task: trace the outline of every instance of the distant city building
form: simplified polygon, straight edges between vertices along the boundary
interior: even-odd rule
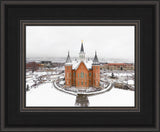
[[[41,67],[51,67],[52,66],[52,62],[50,61],[41,61]]]
[[[109,64],[104,64],[103,67],[104,69],[113,70],[134,70],[134,64],[130,63],[107,63]]]
[[[39,69],[40,66],[41,65],[35,62],[29,62],[27,63],[26,64],[26,69],[33,70],[34,70],[34,71]]]
[[[85,54],[83,45],[83,41],[82,41],[79,55],[79,59],[72,61],[70,57],[70,56],[68,51],[68,54],[65,65],[65,83],[67,87],[75,86],[77,88],[81,88],[96,87],[98,88],[100,84],[100,64],[98,60],[97,53],[95,52],[94,60],[89,60],[85,58]]]
[[[64,63],[58,62],[53,62],[52,65],[52,67],[60,67],[64,66]]]
[[[50,61],[41,61],[41,64],[47,64],[51,65],[53,63]]]

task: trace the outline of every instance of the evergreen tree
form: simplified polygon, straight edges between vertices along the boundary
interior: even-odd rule
[[[29,91],[29,85],[27,84],[26,90]]]
[[[114,77],[114,73],[112,71],[112,77]]]

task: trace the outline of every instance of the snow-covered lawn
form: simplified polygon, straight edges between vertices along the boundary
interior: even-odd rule
[[[40,85],[36,88],[29,89],[31,90],[26,92],[26,106],[31,106],[52,107],[71,107],[75,106],[76,98],[76,96],[65,93],[56,89],[52,84],[53,83],[45,83]],[[106,92],[101,94],[90,96],[88,97],[89,101],[89,106],[91,107],[95,106],[100,107],[111,107],[109,106],[116,107],[130,107],[134,106],[134,91],[125,90],[113,88],[108,92]]]
[[[101,107],[99,106],[116,107],[134,107],[134,102],[135,104],[134,97],[134,93],[135,93],[134,91],[126,90],[119,89],[115,88],[113,88],[108,92],[104,92],[106,93],[96,95],[94,96],[90,96],[88,97],[90,104],[90,106],[96,106]]]
[[[53,81],[57,79],[60,79],[60,85],[64,85],[64,73],[62,73],[62,70],[64,70],[64,67],[53,69],[57,71],[51,71],[45,72],[47,71],[35,71],[34,73],[30,72],[26,72],[26,86],[28,85],[30,90],[26,92],[26,106],[30,106],[35,107],[39,106],[42,107],[71,107],[75,106],[76,100],[76,96],[66,93],[57,89],[53,86]],[[89,104],[90,107],[133,107],[135,102],[134,103],[135,95],[135,91],[125,90],[116,88],[112,88],[110,91],[104,92],[104,93],[91,96],[88,96]],[[109,77],[112,75],[112,71],[102,71],[101,76],[101,80],[104,85],[107,85],[107,82],[119,82],[131,85],[134,87],[134,72],[132,71],[118,71],[114,72],[114,76],[118,77],[117,79],[113,79]],[[44,84],[40,84],[34,87],[30,87],[32,86],[36,83],[40,82],[41,80]]]
[[[76,96],[73,96],[69,94],[64,93],[60,91],[53,87],[52,83],[45,83],[41,85],[40,84],[37,88],[33,88],[29,91],[27,91],[26,96],[26,106],[45,106],[49,107],[49,106],[51,107],[56,106],[54,107],[59,106],[74,106],[75,102]]]

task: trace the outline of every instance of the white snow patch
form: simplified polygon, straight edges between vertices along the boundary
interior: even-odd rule
[[[30,106],[35,107],[39,106],[44,107],[73,107],[75,106],[76,96],[57,90],[52,84],[53,83],[45,83],[40,85],[36,88],[33,88],[29,91],[26,94],[26,106],[28,107]],[[89,102],[89,107],[133,107],[135,102],[134,101],[134,91],[124,90],[113,88],[108,92],[106,92],[101,94],[90,96],[88,96]]]
[[[92,67],[93,60],[92,62],[92,60],[86,61],[88,60],[83,60],[85,61],[82,61],[85,65],[87,69],[91,69]],[[76,61],[72,61],[72,67],[73,69],[77,69],[79,66],[81,62],[80,60]]]
[[[134,84],[134,80],[128,80],[128,84],[132,84],[133,85]]]
[[[32,106],[32,107],[36,106],[47,107],[58,107],[56,106],[63,107],[74,106],[75,102],[76,96],[73,96],[62,92],[53,87],[52,83],[48,83],[40,85],[36,88],[32,88],[31,90],[26,93],[26,105],[27,107]]]
[[[134,93],[136,92],[132,91],[119,89],[113,88],[108,92],[105,92],[105,93],[93,96],[89,96],[88,98],[90,103],[90,106],[101,107],[99,106],[115,107],[134,107],[135,102],[134,99],[134,95],[135,97]]]

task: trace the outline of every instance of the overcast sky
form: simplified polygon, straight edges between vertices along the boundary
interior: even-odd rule
[[[26,29],[26,56],[29,57],[65,57],[67,56],[67,52],[70,51],[70,56],[73,57],[78,57],[80,49],[81,44],[81,40],[84,40],[84,48],[86,55],[86,57],[94,57],[95,50],[96,50],[99,58],[110,58],[129,59],[134,60],[134,26],[27,26]]]

